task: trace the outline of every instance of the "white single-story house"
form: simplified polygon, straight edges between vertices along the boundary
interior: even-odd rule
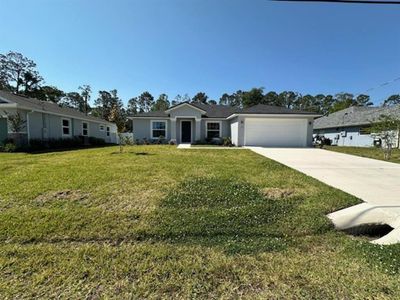
[[[378,121],[382,115],[388,115],[400,118],[400,105],[389,107],[350,107],[323,117],[316,119],[314,123],[314,135],[323,136],[331,140],[333,145],[344,146],[367,147],[373,146],[376,139],[371,132],[371,124]],[[396,140],[394,146],[399,148],[399,139]]]
[[[234,145],[239,146],[293,147],[307,147],[312,145],[313,120],[320,115],[315,113],[267,105],[257,105],[247,108],[241,108],[222,105],[183,102],[164,111],[155,111],[142,113],[129,117],[132,121],[133,134],[135,139],[157,140],[161,137],[179,143],[192,143],[209,139],[229,137]]]
[[[107,143],[117,143],[117,127],[115,124],[96,117],[92,117],[72,108],[62,107],[54,103],[26,97],[4,91],[0,91],[0,144],[5,140],[9,138],[14,138],[17,133],[27,143],[33,139],[37,140],[62,139],[77,137],[93,137],[103,139]],[[10,116],[20,115],[24,122],[23,126],[19,132],[13,132],[13,127],[10,123]]]

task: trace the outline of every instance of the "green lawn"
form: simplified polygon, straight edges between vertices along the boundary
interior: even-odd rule
[[[0,154],[0,298],[66,298],[70,299],[127,298],[230,298],[267,299],[396,298],[400,295],[399,246],[382,247],[369,244],[366,239],[350,237],[333,229],[325,214],[357,203],[357,199],[247,150],[179,150],[172,146],[133,146],[120,155],[117,147],[71,151],[45,154]]]
[[[363,147],[355,147],[333,146],[324,146],[324,148],[328,150],[333,151],[349,154],[365,157],[370,158],[381,160],[384,160],[383,150],[378,148],[372,147],[367,148]],[[393,149],[392,156],[390,160],[388,161],[396,163],[400,163],[400,149]]]

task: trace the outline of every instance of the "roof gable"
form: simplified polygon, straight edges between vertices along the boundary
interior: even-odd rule
[[[169,108],[170,109],[165,110],[166,113],[170,113],[170,112],[181,108],[186,106],[187,107],[191,107],[189,108],[195,109],[199,111],[203,114],[204,114],[207,112],[202,109],[190,103],[186,102],[183,102],[176,105]]]

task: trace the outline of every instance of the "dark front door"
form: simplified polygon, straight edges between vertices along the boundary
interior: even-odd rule
[[[0,145],[2,145],[5,139],[6,141],[8,134],[7,123],[7,119],[5,118],[0,118]]]
[[[191,141],[191,121],[182,121],[181,124],[182,143],[190,143]]]

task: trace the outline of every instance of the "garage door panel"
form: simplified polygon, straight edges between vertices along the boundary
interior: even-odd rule
[[[253,118],[246,118],[245,123],[245,145],[250,146],[282,147],[305,147],[307,144],[307,119],[277,119],[269,118],[271,119]]]

